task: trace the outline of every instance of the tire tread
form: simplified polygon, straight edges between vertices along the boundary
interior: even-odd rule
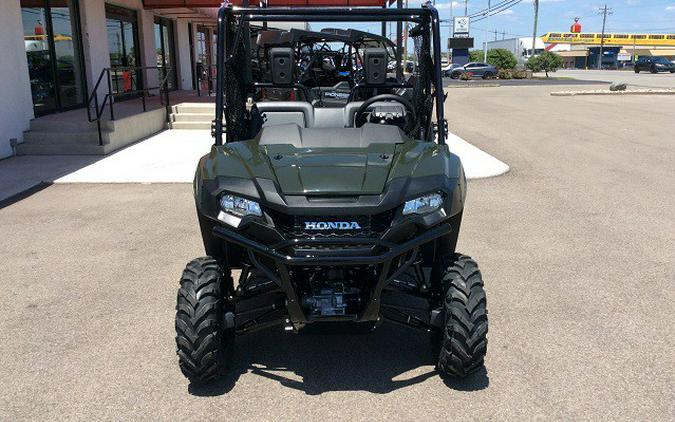
[[[468,256],[462,255],[456,255],[451,262],[446,264],[442,276],[442,284],[446,293],[444,307],[446,319],[441,345],[438,363],[438,369],[452,376],[464,377],[482,368],[487,349],[487,334],[488,330],[487,303],[482,276],[476,262]]]
[[[225,352],[228,342],[222,326],[224,312],[227,308],[226,301],[223,296],[224,276],[222,268],[216,260],[209,257],[195,259],[188,263],[182,275],[177,296],[176,315],[175,324],[177,353],[179,360],[179,366],[183,374],[193,383],[202,384],[211,381],[219,375],[225,364]]]

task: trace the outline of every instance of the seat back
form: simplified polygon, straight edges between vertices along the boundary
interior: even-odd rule
[[[296,124],[301,127],[308,128],[334,128],[353,127],[355,114],[363,102],[352,102],[341,108],[315,108],[309,103],[301,101],[269,101],[265,102],[258,102],[256,105],[259,111],[265,115],[265,122],[262,126],[268,126],[288,124]]]

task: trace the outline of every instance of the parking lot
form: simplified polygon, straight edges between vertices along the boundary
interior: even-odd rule
[[[442,379],[435,373],[428,339],[422,334],[386,324],[371,335],[331,332],[286,335],[279,328],[239,338],[230,375],[206,389],[189,386],[176,365],[173,321],[177,281],[185,262],[203,253],[190,184],[61,184],[50,186],[0,210],[0,260],[3,278],[0,288],[0,357],[0,420],[88,419],[93,420],[414,420],[500,420],[541,419],[672,420],[675,410],[675,190],[674,97],[551,97],[549,86],[450,89],[448,116],[451,131],[510,165],[511,171],[501,177],[470,181],[459,250],[479,260],[486,282],[490,315],[489,347],[485,370],[464,381]]]

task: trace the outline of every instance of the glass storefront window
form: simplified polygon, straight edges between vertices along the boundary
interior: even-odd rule
[[[137,95],[136,91],[142,86],[142,72],[131,68],[140,66],[140,59],[138,46],[138,34],[136,12],[132,10],[106,4],[106,21],[111,68],[120,68],[111,72],[112,90],[116,93],[129,93],[130,96]]]
[[[155,23],[154,27],[155,33],[156,59],[157,66],[168,70],[167,80],[168,88],[171,89],[175,89],[176,85],[176,70],[174,52],[174,44],[173,27],[172,22],[167,19],[155,18]]]
[[[83,104],[85,91],[80,43],[79,20],[76,0],[21,0],[22,20],[24,31],[24,42],[29,71],[34,108],[36,115],[73,108]]]

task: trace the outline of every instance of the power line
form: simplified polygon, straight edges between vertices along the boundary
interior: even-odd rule
[[[516,0],[501,0],[497,2],[492,6],[489,6],[489,7],[473,13],[467,16],[471,17],[469,18],[481,17],[486,15],[487,13],[493,9],[497,9],[514,1]]]
[[[513,7],[522,2],[524,0],[511,0],[509,3],[504,5],[500,7],[494,7],[490,13],[487,13],[483,16],[479,18],[475,18],[471,20],[472,23],[481,21],[487,19],[491,16],[492,16],[496,15]]]

